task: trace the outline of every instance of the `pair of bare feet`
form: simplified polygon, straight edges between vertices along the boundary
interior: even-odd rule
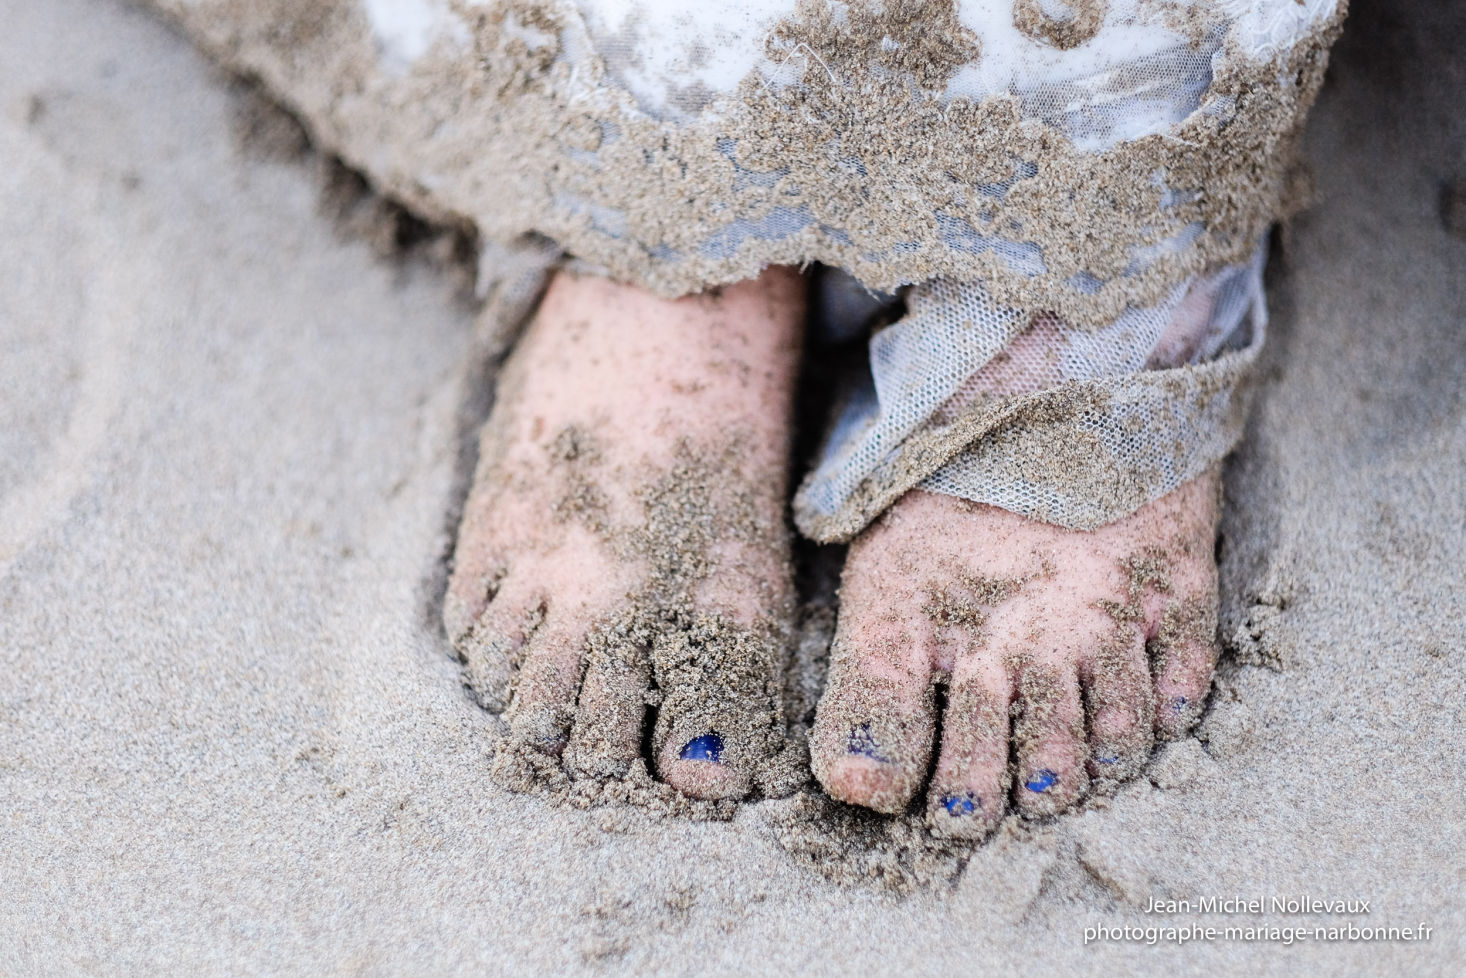
[[[793,269],[775,268],[755,280],[671,302],[600,279],[559,273],[505,369],[460,532],[445,610],[445,624],[481,703],[503,712],[513,743],[585,776],[618,776],[640,761],[651,715],[650,760],[661,779],[695,798],[740,797],[758,784],[764,765],[784,748],[779,675],[794,605],[786,517],[790,439],[804,306],[804,282]],[[810,740],[812,768],[832,797],[887,813],[905,810],[929,778],[924,807],[934,832],[975,838],[991,830],[1012,803],[1024,814],[1052,814],[1140,769],[1157,737],[1176,736],[1194,722],[1209,686],[1215,656],[1217,476],[1211,473],[1097,532],[1070,531],[944,495],[910,491],[852,544],[844,571],[828,681]]]

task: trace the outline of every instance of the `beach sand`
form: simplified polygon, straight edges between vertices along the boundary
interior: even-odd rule
[[[585,811],[498,789],[486,777],[497,721],[470,701],[436,620],[454,508],[463,492],[465,421],[482,412],[485,341],[459,240],[379,203],[158,17],[120,0],[10,0],[0,59],[0,974],[439,974],[836,975],[859,974],[1457,974],[1466,945],[1466,698],[1466,219],[1465,10],[1451,0],[1357,1],[1308,135],[1318,201],[1279,236],[1270,272],[1274,322],[1261,398],[1247,442],[1230,467],[1222,553],[1227,654],[1198,736],[1163,748],[1145,775],[1106,802],[1042,825],[1011,819],[950,884],[891,887],[828,879],[780,844],[792,820],[808,830],[809,794],[741,806],[731,821],[691,821],[613,807]],[[1187,944],[1083,943],[1092,926],[1341,926],[1433,927],[1428,942],[1217,940]],[[1148,900],[1210,897],[1368,899],[1367,916],[1147,914]]]

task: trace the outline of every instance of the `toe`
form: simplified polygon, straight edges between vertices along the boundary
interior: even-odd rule
[[[467,501],[452,555],[452,570],[444,597],[442,616],[447,637],[455,644],[479,618],[500,590],[508,569],[503,535],[493,518],[492,500],[487,489],[491,481],[481,469]]]
[[[1089,773],[1096,787],[1110,788],[1135,776],[1149,759],[1153,742],[1153,696],[1143,637],[1138,630],[1125,630],[1108,642],[1101,643],[1094,654],[1084,661],[1081,672],[1089,725]]]
[[[566,768],[577,774],[599,777],[621,777],[640,754],[650,683],[650,665],[644,644],[622,629],[602,627],[594,630],[586,642],[587,664],[576,708],[575,723],[565,755]]]
[[[929,645],[914,634],[898,634],[867,647],[838,634],[832,649],[827,689],[819,705],[810,741],[813,772],[830,795],[836,799],[887,813],[901,812],[915,794],[927,770],[934,729],[934,708]]]
[[[1050,662],[1037,662],[1026,667],[1021,674],[1018,691],[1019,710],[1014,729],[1017,754],[1017,766],[1014,796],[1019,810],[1026,815],[1039,816],[1057,814],[1079,799],[1088,788],[1088,776],[1085,765],[1087,754],[1077,673],[1071,663],[1078,657],[1061,656]]]
[[[727,763],[729,755],[724,736],[719,731],[711,730],[687,740],[679,747],[675,739],[669,740],[658,755],[658,772],[662,779],[684,793],[693,797],[707,799],[740,798],[750,789],[750,780],[745,772]]]
[[[575,713],[575,705],[582,669],[584,633],[564,616],[556,616],[552,609],[551,614],[525,645],[523,650],[523,662],[513,680],[509,704],[504,715],[513,740],[547,754],[560,755],[564,750]]]
[[[779,703],[778,669],[783,657],[782,639],[770,631],[741,624],[736,618],[719,613],[702,615],[672,623],[658,633],[651,647],[655,678],[662,696],[652,740],[658,774],[665,781],[688,795],[708,799],[737,798],[746,795],[770,758],[783,748],[784,725]]]
[[[1199,720],[1209,690],[1217,657],[1216,630],[1216,599],[1214,592],[1210,595],[1178,601],[1165,610],[1157,636],[1149,643],[1151,666],[1154,676],[1155,729],[1158,736],[1169,740],[1182,736]]]
[[[546,605],[544,595],[536,588],[511,580],[505,582],[494,599],[458,638],[454,645],[465,665],[464,677],[469,690],[481,705],[494,712],[502,712],[507,704],[509,689],[524,646],[543,623]]]
[[[451,643],[458,646],[500,590],[506,574],[504,562],[489,558],[480,548],[469,548],[460,544],[460,552],[454,555],[457,563],[450,578],[445,595],[442,614],[444,629]]]
[[[945,713],[942,723],[941,752],[928,796],[927,822],[934,834],[945,837],[982,838],[998,824],[1004,813],[1008,791],[1009,726],[1010,681],[1000,663],[990,658],[968,658],[959,660],[951,675]]]

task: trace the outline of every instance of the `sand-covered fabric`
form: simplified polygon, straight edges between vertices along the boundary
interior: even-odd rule
[[[1466,750],[1465,492],[1466,224],[1442,221],[1443,188],[1461,196],[1466,90],[1459,68],[1466,9],[1455,0],[1358,0],[1306,139],[1320,203],[1294,223],[1271,259],[1273,315],[1254,424],[1230,473],[1222,559],[1224,656],[1216,691],[1195,736],[1169,746],[1117,796],[1047,824],[1010,818],[993,842],[952,863],[953,879],[899,896],[875,884],[829,881],[783,847],[796,799],[757,801],[725,823],[654,819],[635,811],[561,809],[496,787],[486,775],[496,722],[469,699],[434,612],[472,383],[475,308],[418,258],[380,260],[364,237],[333,222],[310,156],[286,155],[230,81],[145,10],[123,0],[18,0],[0,37],[0,786],[0,974],[19,976],[625,975],[835,978],[884,974],[1195,978],[1318,975],[1455,976],[1466,953],[1466,802],[1456,774]],[[1429,941],[1345,940],[1084,941],[1086,927],[1434,927]],[[1209,915],[1145,912],[1149,898],[1250,895],[1371,900],[1368,915]],[[912,865],[900,852],[833,838],[846,863],[897,878]]]
[[[1054,316],[996,305],[979,284],[936,280],[913,288],[906,297],[907,314],[870,339],[869,368],[851,383],[822,455],[793,500],[795,517],[806,536],[822,541],[849,540],[906,491],[915,487],[984,503],[1072,529],[1092,529],[1124,516],[1206,471],[1234,447],[1244,428],[1249,401],[1247,384],[1264,342],[1267,317],[1262,278],[1265,250],[1259,247],[1250,262],[1186,281],[1154,308],[1128,309],[1103,329],[1074,328]]]
[[[1128,305],[1154,305],[1187,275],[1246,260],[1263,228],[1297,203],[1296,135],[1322,74],[1342,0],[1218,3],[1211,0],[861,0],[775,0],[703,5],[600,0],[158,0],[213,46],[290,95],[327,139],[398,195],[462,216],[497,243],[539,234],[616,277],[672,296],[750,277],[767,264],[824,261],[882,289],[944,277],[983,284],[998,303],[1054,312],[1077,326],[1110,322]]]
[[[854,390],[794,508],[801,530],[819,540],[848,540],[904,491],[919,485],[1078,529],[1118,520],[1212,465],[1236,443],[1246,411],[1243,384],[1264,332],[1256,244],[1270,223],[1291,213],[1301,199],[1295,142],[1343,13],[1344,1],[1060,0],[768,0],[702,5],[601,0],[326,0],[308,5],[211,0],[158,0],[219,52],[269,80],[338,148],[402,198],[468,220],[485,241],[484,292],[495,292],[505,255],[523,265],[568,252],[579,264],[672,296],[747,277],[769,263],[831,263],[875,289],[914,285],[913,316],[872,342],[869,391]],[[951,403],[962,382],[1055,316],[1070,363],[1045,389]],[[1248,284],[1192,329],[1203,336],[1183,358],[1158,356],[1161,333],[1188,294],[1210,290],[1219,276]]]

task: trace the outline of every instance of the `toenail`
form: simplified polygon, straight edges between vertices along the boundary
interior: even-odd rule
[[[685,745],[679,755],[680,759],[685,760],[708,761],[714,763],[721,763],[721,757],[724,745],[721,737],[716,731],[694,738]]]
[[[847,745],[848,753],[869,758],[887,764],[890,760],[880,752],[870,729],[870,723],[867,722],[853,728],[850,733]]]
[[[1108,755],[1106,756],[1100,756],[1095,758],[1095,761],[1100,764],[1108,765],[1117,763],[1119,759],[1118,755]]]
[[[982,807],[981,799],[969,792],[965,792],[959,795],[946,795],[942,797],[941,803],[950,816],[963,816],[970,815]]]
[[[1188,702],[1187,697],[1183,696],[1178,696],[1173,699],[1172,704],[1172,709],[1176,712],[1182,712],[1185,708]]]
[[[1024,783],[1028,790],[1038,793],[1046,791],[1058,782],[1059,778],[1056,772],[1050,769],[1040,769],[1033,778]]]

